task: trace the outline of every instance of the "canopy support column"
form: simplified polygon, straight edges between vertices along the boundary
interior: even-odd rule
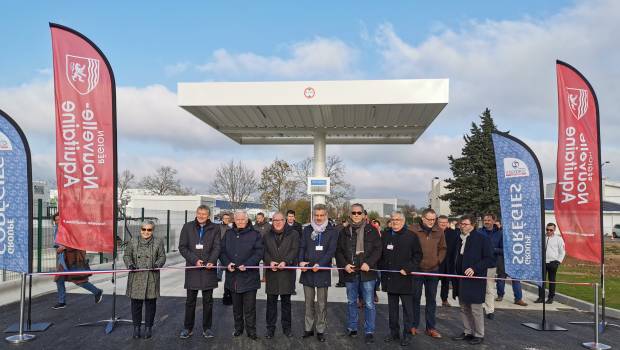
[[[316,131],[314,134],[314,145],[313,176],[316,177],[326,177],[326,133],[323,131]],[[325,195],[313,195],[312,202],[314,204],[325,204],[326,200]]]

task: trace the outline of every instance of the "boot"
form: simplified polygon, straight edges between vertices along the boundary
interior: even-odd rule
[[[134,326],[133,335],[133,339],[137,339],[141,337],[141,326]]]
[[[152,336],[152,327],[147,327],[149,326],[145,327],[144,339],[150,339]]]

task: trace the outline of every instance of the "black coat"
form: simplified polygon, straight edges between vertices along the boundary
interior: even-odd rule
[[[285,262],[286,266],[293,266],[298,264],[297,260],[299,249],[299,233],[293,230],[286,230],[282,234],[282,241],[278,247],[277,240],[278,235],[272,229],[264,235],[263,239],[264,247],[264,257],[263,259],[264,265],[269,266],[272,261],[278,263]],[[265,269],[265,276],[266,284],[265,288],[266,294],[286,295],[293,294],[296,275],[296,270],[288,269],[273,271],[270,269]]]
[[[476,231],[472,231],[466,241],[463,255],[461,257],[460,252],[462,241],[458,240],[456,255],[455,274],[460,275],[464,275],[464,271],[469,268],[474,269],[474,276],[481,277],[486,277],[488,268],[494,265],[494,256],[489,239],[486,235]],[[486,279],[469,279],[457,278],[457,291],[456,295],[462,303],[480,304],[485,302],[486,283]]]
[[[292,230],[298,232],[300,239],[303,231],[303,228],[301,224],[295,221],[292,225],[289,225],[287,222],[285,225],[285,230]]]
[[[418,237],[405,227],[398,232],[388,230],[383,233],[381,238],[382,242],[382,257],[379,264],[381,269],[397,271],[404,269],[407,273],[419,271],[422,258],[422,249]],[[383,291],[396,294],[414,294],[414,275],[403,276],[398,272],[381,272],[381,284]],[[393,245],[392,249],[388,249],[388,245]]]
[[[454,274],[456,254],[456,248],[460,241],[460,229],[455,229],[447,228],[444,232],[447,247],[446,258],[442,262],[439,269],[439,273],[448,274]]]
[[[221,248],[220,259],[223,265],[227,266],[231,263],[235,264],[237,267],[242,265],[247,266],[257,266],[263,257],[263,243],[259,232],[255,231],[251,226],[240,230],[236,228],[232,228],[226,231],[225,235],[221,242]],[[260,275],[259,270],[254,268],[241,271],[238,268],[231,272],[226,269],[225,288],[237,293],[242,293],[260,288]]]
[[[339,234],[333,226],[328,226],[320,237],[320,243],[323,247],[322,251],[315,250],[318,243],[318,236],[317,241],[313,241],[311,237],[313,230],[312,226],[308,225],[303,230],[302,237],[300,245],[298,262],[309,262],[308,268],[318,264],[322,267],[332,267],[332,259],[334,258]],[[301,272],[300,283],[305,286],[314,287],[327,287],[331,286],[331,270],[320,270],[316,272],[308,270],[305,272]]]
[[[342,282],[351,282],[356,280],[361,275],[361,282],[376,280],[377,276],[376,271],[372,271],[364,272],[359,269],[364,262],[369,265],[370,269],[376,269],[381,256],[382,246],[381,237],[378,231],[370,224],[366,224],[364,228],[364,253],[354,257],[355,253],[356,237],[353,233],[351,225],[340,230],[335,257],[338,268],[343,268],[348,264],[356,265],[355,273],[350,273],[344,272],[342,278]]]
[[[194,220],[185,224],[181,230],[178,249],[180,253],[186,260],[186,266],[195,266],[198,260],[203,260],[204,264],[211,263],[217,266],[217,260],[220,253],[220,233],[219,226],[208,221],[204,229],[204,234],[202,240],[200,240],[198,221]],[[185,281],[184,288],[194,290],[205,290],[217,288],[218,284],[216,269],[187,269],[185,272]],[[200,241],[203,246],[203,249],[197,249],[196,246]]]

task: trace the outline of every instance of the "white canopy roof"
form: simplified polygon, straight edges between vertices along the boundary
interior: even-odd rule
[[[314,135],[325,132],[327,144],[413,144],[449,102],[449,79],[425,79],[418,80],[311,81],[279,82],[254,82],[178,83],[178,105],[240,144],[312,144]]]

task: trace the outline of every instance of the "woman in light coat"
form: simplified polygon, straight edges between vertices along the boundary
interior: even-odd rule
[[[145,304],[145,331],[144,338],[149,339],[152,335],[152,328],[155,316],[156,308],[156,300],[160,293],[160,275],[159,271],[137,271],[129,273],[126,294],[131,300],[132,318],[134,326],[133,339],[141,338],[142,309]],[[126,247],[123,259],[128,269],[134,270],[162,268],[165,263],[166,257],[163,239],[152,236],[155,226],[154,221],[146,221],[141,224],[140,236],[132,238]]]

